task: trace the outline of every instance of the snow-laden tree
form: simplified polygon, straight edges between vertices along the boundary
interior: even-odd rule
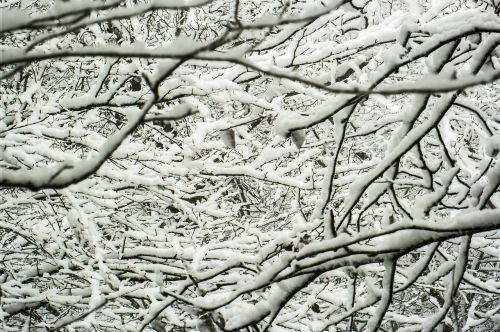
[[[493,331],[500,328],[500,160],[500,0],[231,0],[111,0],[101,1],[1,0],[0,59],[0,313],[3,331]]]

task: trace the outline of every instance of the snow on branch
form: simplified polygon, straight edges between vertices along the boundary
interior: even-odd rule
[[[498,331],[499,295],[500,163],[500,97],[500,5],[498,1],[266,0],[209,0],[65,1],[2,1],[0,31],[0,274],[2,331],[58,330],[181,331]]]

